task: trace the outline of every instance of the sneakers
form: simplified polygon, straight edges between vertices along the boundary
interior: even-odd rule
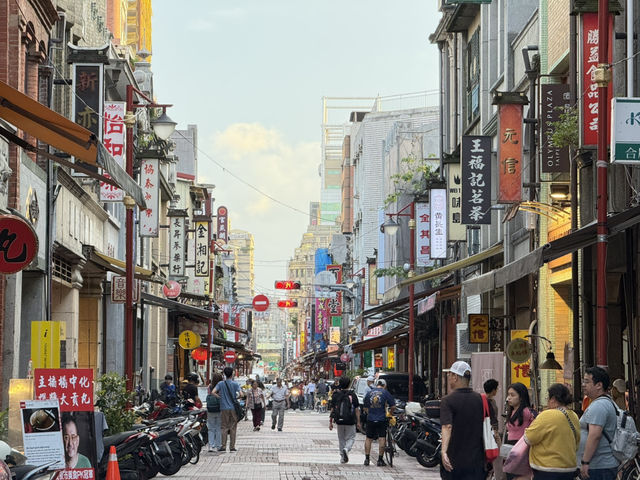
[[[382,457],[379,457],[377,462],[377,466],[381,467],[386,466],[386,463],[384,461]]]
[[[235,448],[230,448],[230,452],[235,452],[238,450]]]
[[[366,456],[364,461],[364,465],[367,466],[371,465],[370,464],[370,460],[368,456]]]
[[[278,428],[278,431],[282,432],[280,431],[284,430],[282,428]]]
[[[271,429],[274,430],[275,430],[276,426],[275,424],[272,424]]]
[[[225,447],[221,447],[216,450],[219,452],[226,452],[226,448]]]
[[[346,449],[343,449],[341,453],[341,463],[348,463],[349,459],[348,454]]]

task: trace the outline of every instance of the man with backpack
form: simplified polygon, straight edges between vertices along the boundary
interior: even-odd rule
[[[590,398],[591,402],[580,419],[581,437],[577,457],[581,464],[580,471],[581,478],[595,480],[613,480],[616,476],[619,463],[615,456],[611,445],[617,428],[617,407],[606,393],[609,387],[610,379],[606,371],[599,367],[591,367],[586,369],[583,379],[583,391]]]
[[[370,453],[373,440],[378,440],[379,452],[377,466],[386,466],[383,457],[386,445],[387,417],[387,408],[392,415],[395,408],[395,401],[393,397],[386,389],[386,381],[383,379],[378,379],[375,387],[364,397],[364,405],[367,415],[365,449],[365,457],[364,466],[370,465]]]
[[[329,429],[332,430],[334,422],[336,423],[339,443],[339,447],[341,458],[341,463],[347,463],[349,460],[348,454],[353,446],[356,435],[356,425],[360,429],[360,411],[358,398],[353,390],[349,390],[350,379],[343,375],[339,380],[339,389],[333,393],[330,406]]]

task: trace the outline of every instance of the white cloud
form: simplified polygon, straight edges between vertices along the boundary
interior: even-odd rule
[[[236,123],[221,131],[213,133],[200,147],[231,172],[263,192],[286,204],[308,213],[310,201],[318,201],[320,189],[320,179],[316,172],[320,159],[320,142],[289,143],[280,132],[257,123]],[[309,223],[309,216],[283,206],[259,193],[227,173],[200,154],[199,161],[199,176],[201,182],[216,184],[215,196],[217,205],[226,205],[229,210],[231,227],[248,231],[254,234],[256,260],[283,260],[291,257]],[[278,272],[273,269],[256,267],[256,284],[272,289],[274,277]],[[256,287],[260,293],[264,288]],[[286,273],[283,267],[281,276]]]

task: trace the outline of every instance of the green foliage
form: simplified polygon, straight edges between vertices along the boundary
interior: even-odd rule
[[[356,376],[360,376],[364,375],[365,371],[364,367],[359,369],[348,370],[343,374],[345,375],[351,379],[355,378]]]
[[[551,143],[554,147],[561,148],[568,147],[574,149],[578,148],[579,142],[578,111],[576,107],[566,109],[562,107],[556,107],[556,109],[560,111],[559,120],[555,122],[551,122],[550,125],[553,132],[550,138]]]
[[[394,193],[389,194],[385,200],[385,206],[397,202],[401,194],[406,194],[415,196],[425,193],[429,183],[436,181],[439,177],[436,169],[424,161],[424,159],[418,159],[412,154],[400,160],[401,166],[400,168],[401,172],[394,174],[390,178],[394,186]]]
[[[96,405],[105,416],[109,429],[108,428],[109,435],[120,433],[126,431],[131,430],[135,420],[135,415],[128,407],[132,402],[135,393],[126,391],[126,379],[117,373],[112,372],[101,376],[99,379],[100,388],[97,394],[97,398]]]
[[[374,276],[378,277],[392,276],[391,277],[397,276],[401,278],[407,278],[409,273],[404,270],[403,266],[394,266],[396,267],[383,268],[379,268],[374,271]]]
[[[0,440],[6,441],[7,440],[8,428],[8,417],[9,409],[7,408],[5,409],[0,411]]]

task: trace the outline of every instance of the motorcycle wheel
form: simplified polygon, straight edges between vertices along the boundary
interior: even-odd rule
[[[433,456],[429,456],[426,452],[422,451],[418,451],[415,456],[418,462],[424,467],[428,468],[432,468],[440,464],[440,456],[437,452]]]
[[[181,465],[183,466],[187,464],[188,464],[191,459],[192,455],[192,452],[188,442],[183,439],[181,441]]]
[[[158,464],[158,471],[162,474],[166,476],[173,475],[177,473],[181,469],[182,465],[182,447],[178,441],[169,441],[169,445],[172,455],[172,459],[171,463],[163,467]]]
[[[621,480],[640,480],[640,469],[634,460],[634,462],[632,462],[622,471]]]
[[[197,449],[194,454],[189,461],[189,463],[194,465],[198,463],[200,455],[200,453]]]

